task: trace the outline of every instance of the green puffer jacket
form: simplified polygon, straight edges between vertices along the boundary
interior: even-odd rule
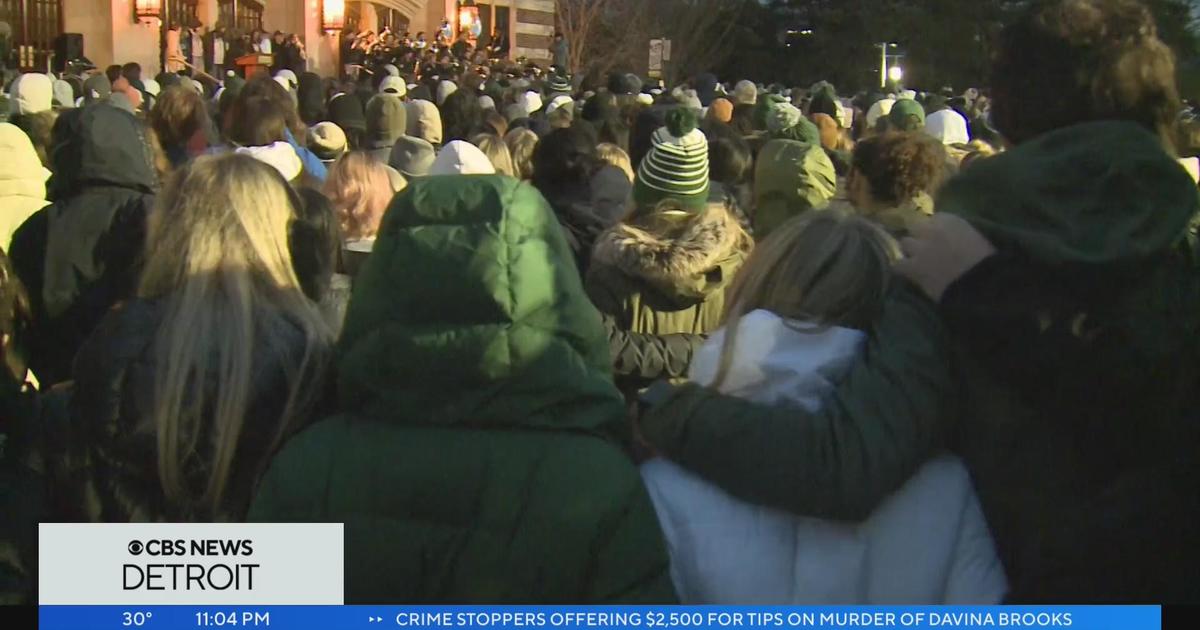
[[[560,226],[542,196],[529,185],[499,176],[436,177],[414,183],[391,203],[373,251],[356,281],[338,351],[340,415],[321,421],[286,444],[263,480],[250,514],[251,520],[344,522],[346,527],[346,599],[347,603],[452,602],[640,603],[674,601],[662,533],[637,470],[621,446],[627,438],[621,397],[612,382],[607,342],[600,315],[586,299]]]
[[[770,141],[758,155],[755,170],[755,211],[752,219],[756,239],[761,240],[789,219],[810,210],[825,207],[837,192],[837,177],[834,166],[825,150],[821,146],[780,139]]]
[[[707,334],[718,327],[724,307],[725,291],[749,252],[751,241],[724,206],[712,205],[697,216],[671,211],[672,218],[650,217],[635,224],[621,223],[598,237],[586,281],[588,294],[600,311],[612,316],[620,329],[638,333],[665,335],[680,333]]]

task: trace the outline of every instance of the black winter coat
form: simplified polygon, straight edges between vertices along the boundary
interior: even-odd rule
[[[159,368],[155,343],[157,332],[168,310],[168,298],[150,301],[138,298],[114,307],[77,354],[68,418],[46,413],[45,441],[48,461],[52,462],[50,500],[55,519],[65,521],[118,522],[193,522],[242,520],[266,459],[278,442],[274,429],[288,399],[288,372],[302,360],[305,339],[299,328],[274,318],[257,318],[262,325],[281,326],[289,332],[282,347],[272,348],[256,345],[249,408],[223,502],[218,510],[170,502],[163,492],[157,466],[157,435],[152,413],[154,388]],[[197,456],[185,467],[188,487],[203,489],[215,440],[207,426],[198,439]],[[288,434],[307,423],[307,414],[289,427]]]
[[[139,277],[147,217],[153,205],[158,180],[142,123],[129,113],[101,102],[82,109],[65,111],[55,125],[51,157],[55,175],[50,182],[52,204],[32,215],[14,234],[10,254],[16,272],[30,294],[34,319],[28,339],[29,366],[44,387],[69,379],[73,355],[112,304],[132,295]]]

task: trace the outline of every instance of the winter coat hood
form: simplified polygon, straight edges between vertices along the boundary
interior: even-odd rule
[[[386,94],[382,94],[372,98],[368,103],[366,110],[367,134],[366,140],[367,148],[374,149],[391,149],[398,138],[405,134],[407,123],[407,110],[405,104],[399,97]]]
[[[33,114],[48,111],[52,108],[53,100],[53,85],[51,80],[48,76],[38,73],[27,73],[19,76],[13,83],[11,87],[10,108],[12,114]]]
[[[622,223],[601,235],[596,242],[593,257],[594,263],[613,267],[628,275],[645,281],[661,294],[682,305],[704,301],[707,296],[726,287],[750,249],[749,238],[730,214],[722,206],[710,206],[699,214],[672,211],[661,213],[640,225]],[[644,226],[651,222],[672,227],[666,229]]]
[[[1182,240],[1189,221],[1200,211],[1200,199],[1189,176],[1163,148],[1157,138],[1133,123],[1097,122],[1056,130],[975,165],[947,183],[937,198],[937,211],[957,214],[968,220],[1002,251],[1016,252],[1042,263],[1080,265],[1092,268],[1140,261],[1166,250]]]
[[[408,102],[407,135],[422,139],[435,146],[441,145],[443,138],[443,129],[440,111],[432,102],[425,100],[413,100]]]
[[[395,423],[440,426],[468,424],[474,427],[517,427],[622,434],[621,398],[611,381],[610,357],[600,317],[585,295],[560,229],[543,197],[530,185],[503,176],[435,177],[416,181],[391,202],[372,252],[358,276],[339,347],[339,395],[343,410]]]
[[[294,180],[303,172],[303,163],[290,143],[280,141],[264,146],[240,147],[235,152],[245,154],[273,167],[289,182]]]
[[[756,237],[761,239],[787,220],[811,209],[824,207],[835,195],[837,188],[837,179],[834,167],[826,152],[818,145],[806,144],[791,140],[772,140],[762,149],[757,160],[755,172],[755,185],[756,209],[753,220]]]
[[[119,108],[102,104],[67,111],[61,114],[55,126],[51,154],[54,174],[49,187],[54,200],[66,198],[89,186],[107,186],[151,193],[157,188],[158,180],[143,124],[133,115]]]

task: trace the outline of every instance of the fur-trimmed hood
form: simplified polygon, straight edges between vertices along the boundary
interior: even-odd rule
[[[621,223],[602,234],[596,241],[593,257],[594,264],[606,265],[646,282],[668,297],[685,302],[695,302],[726,286],[752,246],[749,236],[742,230],[733,216],[721,206],[711,205],[700,215],[679,211],[670,211],[633,223]]]

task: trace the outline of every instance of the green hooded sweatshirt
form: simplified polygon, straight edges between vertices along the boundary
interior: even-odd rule
[[[760,241],[787,220],[811,209],[824,208],[837,192],[837,178],[834,167],[826,152],[819,144],[806,144],[791,140],[777,139],[768,143],[759,154],[755,170],[755,193],[756,209],[752,219],[755,236]]]
[[[562,231],[546,201],[532,186],[501,176],[455,176],[419,180],[392,201],[372,253],[358,276],[338,351],[340,415],[319,422],[286,444],[265,476],[250,514],[251,520],[342,522],[346,525],[346,603],[488,602],[605,603],[670,602],[674,597],[661,530],[637,470],[621,446],[627,435],[621,396],[612,382],[609,352],[600,316],[585,296]]]

